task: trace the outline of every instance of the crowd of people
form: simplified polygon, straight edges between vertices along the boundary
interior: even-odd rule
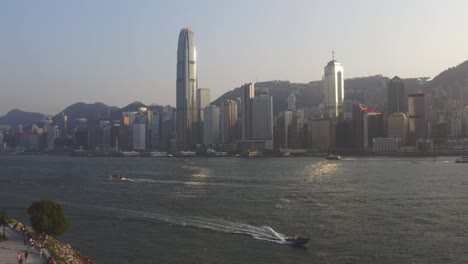
[[[22,263],[27,262],[30,253],[37,252],[42,258],[44,245],[45,240],[44,237],[40,236],[34,238],[32,234],[27,230],[25,226],[21,226],[20,229],[24,236],[24,240],[23,241],[25,246],[27,246],[27,249],[24,255],[20,252],[17,253],[17,259],[18,263]],[[55,264],[55,262],[51,256],[49,256],[46,263],[49,264]]]

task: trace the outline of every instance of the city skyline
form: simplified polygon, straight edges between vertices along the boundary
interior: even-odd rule
[[[181,27],[191,26],[197,33],[197,41],[201,60],[198,66],[199,87],[210,88],[213,99],[232,89],[245,83],[280,79],[303,83],[322,79],[324,64],[331,59],[331,51],[336,50],[336,59],[346,66],[346,78],[383,74],[389,77],[431,77],[468,59],[467,40],[467,28],[452,26],[464,24],[463,12],[468,6],[465,1],[452,1],[448,4],[432,1],[416,1],[409,3],[403,1],[368,3],[357,1],[331,4],[300,1],[265,1],[226,3],[207,1],[196,3],[187,2],[185,6],[195,12],[184,14],[178,8],[180,3],[164,3],[153,1],[142,1],[137,4],[123,1],[62,3],[57,1],[25,2],[1,2],[0,15],[0,33],[6,38],[0,49],[0,89],[2,93],[0,104],[0,117],[13,108],[47,114],[55,114],[74,102],[100,102],[121,107],[132,101],[175,105],[175,86],[176,36]],[[240,19],[240,14],[253,18],[247,22]]]

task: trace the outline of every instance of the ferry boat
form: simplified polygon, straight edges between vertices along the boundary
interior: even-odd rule
[[[468,163],[468,156],[464,156],[466,157],[461,157],[456,159],[455,162],[456,163]]]

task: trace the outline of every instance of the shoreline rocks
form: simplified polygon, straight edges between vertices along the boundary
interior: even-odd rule
[[[50,236],[46,236],[42,241],[44,244],[44,254],[46,258],[51,255],[54,259],[55,263],[80,264],[90,264],[94,263],[90,258],[82,254],[78,251],[72,248],[69,244],[65,244],[54,238]],[[29,232],[35,240],[40,241],[39,235],[33,230],[33,228],[11,218],[11,225],[17,232],[22,233],[21,228],[23,225],[26,229],[26,232]]]

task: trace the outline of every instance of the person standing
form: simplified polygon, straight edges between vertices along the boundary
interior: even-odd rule
[[[24,256],[25,258],[24,257],[25,261],[26,263],[29,255],[29,254],[27,251]]]
[[[17,254],[17,259],[18,263],[22,263],[22,255],[19,251]]]

